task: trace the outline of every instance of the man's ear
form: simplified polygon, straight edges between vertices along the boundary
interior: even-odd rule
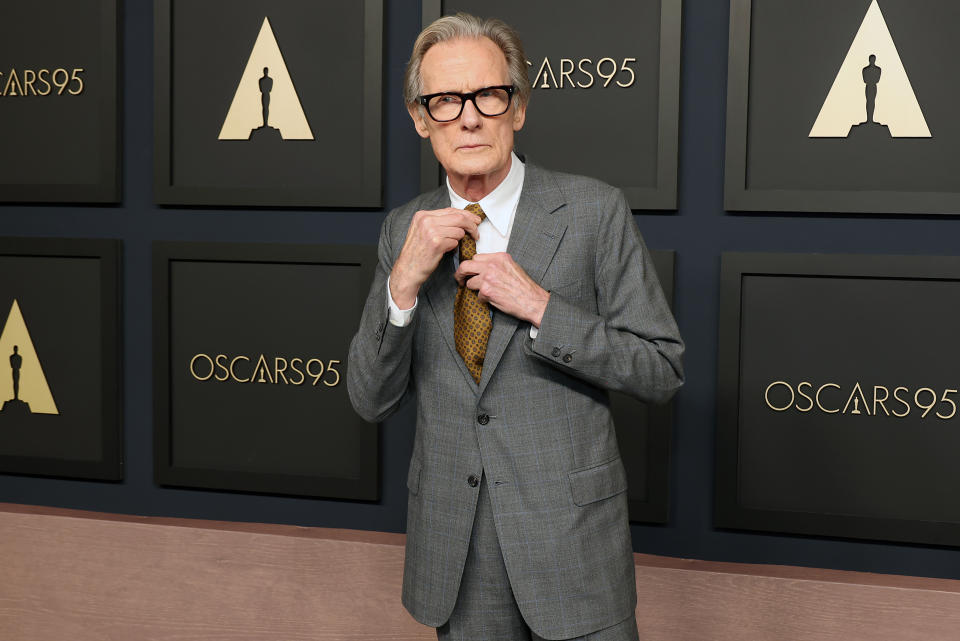
[[[521,130],[525,122],[526,104],[514,103],[514,112],[513,129],[515,132]]]
[[[429,132],[425,118],[426,118],[423,108],[419,105],[407,105],[408,111],[417,132],[422,138],[429,138]]]

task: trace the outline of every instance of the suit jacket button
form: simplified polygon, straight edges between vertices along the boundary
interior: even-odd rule
[[[489,416],[486,414],[480,414],[477,418],[478,423],[481,425],[487,425],[489,421]]]
[[[564,355],[562,359],[564,363],[570,363],[572,360],[572,355],[568,353],[569,354]]]
[[[559,357],[561,353],[561,351],[558,347],[554,347],[551,353],[553,357]]]
[[[479,480],[477,476],[472,474],[468,477],[467,481],[468,485],[472,488],[476,488],[479,483]]]

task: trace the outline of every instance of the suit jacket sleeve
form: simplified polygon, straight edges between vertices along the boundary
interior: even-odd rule
[[[371,422],[378,422],[384,419],[401,404],[411,379],[412,342],[417,321],[416,313],[411,323],[404,327],[398,327],[388,322],[389,312],[387,304],[387,278],[391,271],[395,257],[392,228],[395,215],[391,214],[386,219],[381,229],[378,248],[378,261],[372,285],[364,307],[359,328],[350,345],[347,367],[347,387],[352,404],[360,416]]]
[[[649,254],[621,191],[611,189],[607,202],[601,205],[597,218],[595,269],[596,310],[585,309],[564,298],[562,293],[552,292],[537,336],[526,344],[528,353],[570,374],[604,388],[624,392],[641,400],[665,403],[683,383],[682,355],[684,347],[677,327],[661,289]]]

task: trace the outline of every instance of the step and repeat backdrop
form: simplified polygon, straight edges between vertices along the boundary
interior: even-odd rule
[[[351,408],[344,378],[348,345],[357,327],[376,262],[374,247],[311,245],[158,243],[154,244],[155,426],[157,433],[156,472],[161,484],[373,500],[379,496],[377,427],[364,422]]]
[[[953,456],[960,444],[958,403],[960,395],[955,356],[960,348],[955,325],[960,311],[960,257],[726,253],[722,258],[719,384],[717,522],[722,526],[803,533],[955,545],[960,544],[960,512],[949,488],[960,487],[960,473]]]
[[[8,202],[117,202],[120,198],[118,100],[119,39],[118,0],[80,0],[73,2],[38,0],[34,2],[6,3],[1,12],[6,31],[0,41],[0,129],[4,153],[0,153],[0,200]]]
[[[156,0],[155,9],[155,197],[164,204],[374,207],[381,205],[382,0],[298,2]]]
[[[960,292],[960,257],[914,255],[738,252],[719,250],[720,278],[702,285],[718,295],[715,449],[712,528],[960,546],[960,511],[951,498],[960,481],[953,453],[960,449],[960,383],[955,374]],[[351,408],[344,381],[347,354],[376,265],[376,246],[315,242],[183,242],[189,233],[147,239],[152,263],[151,301],[154,482],[157,486],[378,503],[385,495],[380,427],[363,422]],[[384,87],[399,86],[403,66],[390,59],[383,0],[304,2],[289,0],[157,0],[151,4],[154,67],[137,70],[152,77],[152,204],[187,225],[213,211],[276,210],[272,225],[283,228],[286,214],[317,208],[383,216],[387,178],[387,114],[403,106]],[[843,0],[729,0],[725,151],[714,158],[723,183],[716,207],[758,219],[774,213],[945,220],[960,211],[960,121],[953,112],[960,95],[949,75],[960,51],[951,27],[960,17],[955,0]],[[421,0],[422,24],[458,11],[503,18],[524,36],[532,98],[516,151],[551,169],[594,176],[622,189],[634,211],[678,219],[682,0],[529,1]],[[0,246],[0,473],[118,482],[124,478],[123,318],[124,242],[118,239],[7,237]],[[120,71],[124,66],[120,0],[37,0],[4,8],[0,58],[0,198],[5,204],[72,204],[77,218],[92,204],[122,204]],[[628,478],[631,521],[669,526],[673,519],[677,402],[654,407],[615,393],[609,398]],[[652,252],[667,300],[681,299],[682,250]],[[427,141],[403,162],[419,168],[419,189],[432,191],[446,180]]]
[[[833,1],[732,0],[727,104],[726,207],[731,210],[937,214],[960,212],[960,160],[954,151],[960,143],[960,123],[953,112],[959,94],[945,79],[951,62],[960,52],[954,33],[941,27],[957,19],[957,5],[949,0],[929,0],[919,5],[908,0]]]
[[[422,21],[424,26],[443,15],[464,12],[483,17],[498,17],[514,27],[523,37],[532,89],[527,121],[516,140],[517,152],[554,170],[593,176],[622,189],[633,209],[676,209],[681,9],[681,0],[647,0],[640,2],[597,0],[586,9],[581,3],[534,0],[520,3],[507,0],[423,0]],[[428,190],[439,185],[443,174],[427,140],[421,150],[421,189]]]
[[[122,479],[121,435],[120,302],[120,242],[108,240],[83,240],[0,238],[0,318],[4,324],[0,328],[0,471],[112,480]]]

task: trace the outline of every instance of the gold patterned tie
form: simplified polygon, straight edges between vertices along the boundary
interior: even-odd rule
[[[454,334],[457,351],[463,358],[468,369],[476,383],[479,384],[487,345],[492,326],[492,320],[488,304],[478,300],[478,292],[461,285],[457,292],[454,304]],[[459,242],[459,255],[461,263],[473,258],[476,253],[476,241],[468,233]],[[486,216],[479,204],[468,204],[465,210],[478,215],[482,221]]]

